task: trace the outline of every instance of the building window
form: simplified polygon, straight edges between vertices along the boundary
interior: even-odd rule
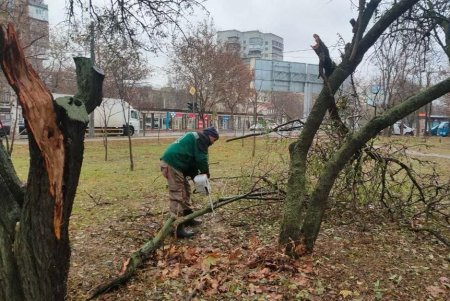
[[[255,45],[261,45],[263,44],[263,40],[261,38],[255,37],[256,38],[251,38],[249,39],[249,43]]]
[[[268,45],[268,41],[265,41],[265,45]]]

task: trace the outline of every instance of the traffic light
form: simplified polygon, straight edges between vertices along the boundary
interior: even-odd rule
[[[188,108],[188,112],[193,112],[193,103],[192,102],[188,102],[187,104]]]
[[[197,113],[199,112],[198,103],[194,103],[194,112],[198,112]]]

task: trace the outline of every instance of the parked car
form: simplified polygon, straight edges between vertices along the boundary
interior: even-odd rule
[[[429,130],[429,134],[431,134],[431,136],[436,136],[438,131],[439,124],[438,124],[434,126]]]
[[[304,124],[304,123],[303,119],[300,123],[300,121],[295,121],[278,128],[277,131],[278,132],[284,136],[294,136],[292,137],[298,136],[303,128]]]
[[[303,126],[303,124],[302,123],[298,121],[295,121],[293,122],[283,126],[278,129],[280,131],[288,131],[297,129],[301,129]]]
[[[449,123],[448,121],[446,122],[441,122],[438,127],[437,131],[437,135],[440,136],[445,137],[449,135]]]
[[[0,137],[4,137],[5,136],[10,135],[11,127],[11,121],[9,120],[7,121],[2,121],[0,125]],[[26,127],[23,121],[19,121],[17,125],[15,125],[19,127],[19,135],[27,135],[27,132]]]
[[[270,130],[278,126],[276,123],[268,121],[267,121],[263,124],[264,123],[259,123],[251,125],[249,128],[249,130],[254,131],[263,131]]]
[[[393,134],[396,135],[401,135],[401,131],[400,129],[402,125],[403,131],[403,135],[407,135],[412,136],[414,135],[414,129],[410,127],[403,123],[403,124],[400,122],[395,122],[393,126]]]
[[[151,122],[147,122],[145,123],[145,127],[148,131],[148,129],[152,129],[152,124]],[[154,122],[153,123],[153,129],[158,129],[159,125],[156,121]]]
[[[261,131],[265,130],[264,126],[262,124],[258,123],[256,124],[254,124],[249,127],[249,130],[254,131]]]

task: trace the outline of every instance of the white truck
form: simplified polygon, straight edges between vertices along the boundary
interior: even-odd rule
[[[135,110],[128,102],[112,98],[103,98],[102,103],[96,108],[92,114],[94,114],[95,133],[103,133],[105,132],[109,135],[128,135],[128,129],[130,136],[140,133],[140,122],[139,118],[140,116],[139,111]],[[73,95],[53,94],[54,98],[69,96]]]

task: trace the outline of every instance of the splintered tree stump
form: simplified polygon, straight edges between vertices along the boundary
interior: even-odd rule
[[[53,100],[51,93],[47,90],[44,83],[26,60],[13,26],[9,24],[7,29],[0,25],[0,65],[11,87],[15,90],[27,121],[30,159],[29,175],[25,187],[20,183],[4,148],[0,146],[0,208],[0,300],[17,301],[55,301],[64,300],[67,296],[67,280],[70,263],[69,223],[83,160],[85,132],[89,113],[101,102],[102,94],[103,73],[93,67],[90,58],[76,58],[78,92],[76,97]]]
[[[49,180],[49,190],[55,202],[54,211],[54,232],[56,237],[60,239],[61,231],[62,211],[63,199],[62,188],[65,152],[63,142],[63,135],[57,124],[52,95],[46,87],[30,64],[26,60],[22,47],[19,46],[16,33],[12,24],[8,24],[7,29],[1,27],[1,64],[5,75],[9,83],[16,93],[18,97],[19,102],[23,109],[24,116],[27,121],[28,127],[34,137],[35,141],[41,152],[45,162],[45,166]]]

